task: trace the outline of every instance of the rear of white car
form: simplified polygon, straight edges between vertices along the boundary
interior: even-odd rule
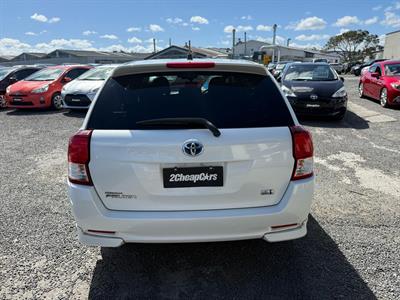
[[[299,125],[287,101],[264,67],[254,63],[231,60],[191,61],[182,60],[172,61],[157,60],[118,66],[107,81],[91,107],[81,130],[71,138],[69,146],[69,192],[81,242],[89,245],[114,246],[132,242],[189,242],[234,240],[260,238],[273,242],[299,238],[306,234],[306,224],[313,194],[313,148],[310,134]]]

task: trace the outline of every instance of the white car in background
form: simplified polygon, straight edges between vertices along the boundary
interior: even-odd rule
[[[262,238],[270,243],[303,237],[307,231],[306,227],[314,189],[313,160],[313,145],[310,133],[299,124],[289,103],[265,67],[252,62],[233,60],[165,60],[159,59],[125,64],[114,70],[91,105],[81,128],[69,141],[68,156],[69,193],[78,231],[79,240],[86,245],[117,247],[125,243],[142,242],[156,243],[224,241]]]
[[[87,109],[90,105],[94,98],[96,94],[110,74],[118,65],[104,65],[96,67],[90,70],[71,82],[65,85],[62,90],[61,94],[64,108],[73,109]]]

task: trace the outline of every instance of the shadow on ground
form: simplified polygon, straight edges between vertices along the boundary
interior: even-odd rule
[[[69,110],[64,112],[64,116],[75,118],[85,118],[87,111],[88,110]]]
[[[11,109],[6,113],[9,115],[46,115],[59,114],[63,112],[63,110],[42,109],[35,108],[25,108],[21,109]]]
[[[289,242],[270,244],[260,240],[216,243],[176,244],[136,244],[126,245],[120,248],[101,248],[102,259],[96,262],[89,295],[91,299],[104,298],[175,299],[179,298],[190,299],[222,298],[237,299],[327,299],[336,298],[375,299],[374,295],[334,242],[316,221],[311,216],[308,227],[309,232],[306,238]]]
[[[367,121],[351,111],[347,110],[346,114],[343,120],[337,121],[331,119],[327,117],[304,117],[306,116],[299,117],[299,122],[303,125],[312,127],[333,128],[352,128],[360,130],[369,128],[369,125]]]

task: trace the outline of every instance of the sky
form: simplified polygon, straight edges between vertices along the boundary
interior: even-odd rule
[[[16,55],[22,52],[49,52],[57,48],[114,51],[152,52],[152,39],[156,38],[158,50],[167,47],[170,39],[174,45],[182,45],[190,39],[193,46],[202,47],[229,47],[232,43],[231,29],[236,28],[237,37],[242,39],[246,30],[248,40],[253,39],[270,42],[272,38],[272,25],[277,23],[277,43],[286,44],[287,38],[291,39],[290,46],[322,48],[330,37],[349,30],[364,29],[383,38],[385,33],[400,30],[400,0],[250,0],[205,0],[201,1],[181,0],[139,0],[135,1],[121,0],[66,0],[62,1],[54,0],[0,0],[0,55]]]

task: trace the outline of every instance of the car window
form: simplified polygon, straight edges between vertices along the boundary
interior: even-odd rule
[[[200,72],[189,72],[137,74],[108,79],[96,101],[88,122],[88,128],[95,129],[161,129],[161,127],[154,126],[150,127],[136,124],[137,122],[151,119],[187,117],[204,118],[210,121],[219,128],[239,128],[285,126],[291,126],[293,121],[287,106],[278,88],[269,76],[236,73],[214,72]],[[195,125],[191,125],[186,128],[200,128]]]
[[[115,67],[116,66],[111,66],[107,67],[98,67],[90,70],[81,75],[78,79],[81,80],[106,80],[109,75]]]
[[[87,71],[88,71],[88,69],[82,68],[78,68],[71,70],[66,73],[65,77],[68,77],[72,79],[72,80],[78,77]]]
[[[37,71],[37,69],[25,69],[23,70],[22,70],[15,72],[14,76],[15,76],[17,80],[21,80],[25,78],[33,73]]]
[[[2,80],[8,76],[8,74],[9,74],[15,69],[11,68],[1,68],[0,71],[0,80]]]
[[[380,66],[378,66],[380,65],[376,66],[376,68],[375,72],[379,74],[381,77],[382,73]]]
[[[378,65],[374,65],[370,66],[368,70],[370,73],[374,73],[376,69],[376,66]]]
[[[400,74],[400,63],[396,64],[386,64],[385,67],[385,72],[386,76],[399,76]]]
[[[52,81],[57,79],[64,71],[64,69],[62,68],[46,68],[32,74],[26,78],[24,79],[27,81]]]
[[[284,75],[284,80],[291,81],[324,81],[337,80],[338,78],[336,74],[329,65],[307,64],[292,64],[285,70]]]

